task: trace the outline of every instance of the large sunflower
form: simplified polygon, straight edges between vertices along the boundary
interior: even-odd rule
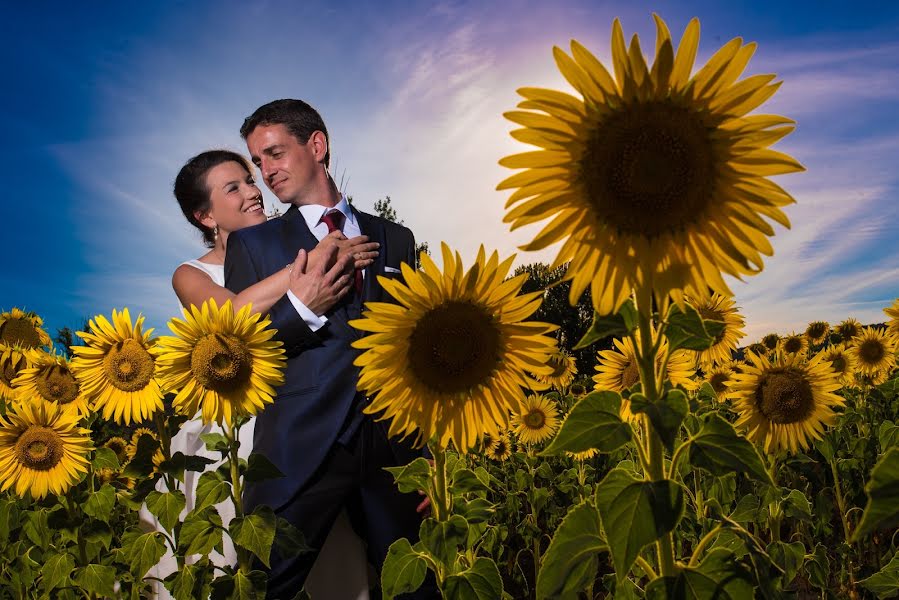
[[[890,307],[882,309],[883,311],[890,319],[887,323],[887,329],[889,334],[895,337],[899,337],[899,298],[897,298]]]
[[[805,332],[805,336],[808,338],[809,342],[812,346],[818,345],[824,343],[827,339],[830,333],[830,325],[824,321],[814,321],[809,324]]]
[[[736,425],[745,431],[750,440],[763,446],[768,454],[783,451],[795,452],[809,448],[809,439],[820,439],[825,426],[832,426],[837,418],[833,409],[844,405],[844,399],[833,392],[842,386],[823,354],[819,353],[809,360],[800,355],[779,355],[774,363],[763,356],[749,354],[750,363],[743,373],[735,373],[729,386],[739,415]]]
[[[869,327],[865,327],[854,337],[852,342],[847,349],[847,353],[851,356],[854,363],[856,374],[879,380],[878,375],[883,374],[884,381],[896,363],[896,346],[892,337],[886,331]]]
[[[204,424],[215,420],[220,426],[224,420],[230,427],[236,415],[250,416],[258,413],[274,401],[275,387],[284,382],[283,370],[286,361],[281,341],[272,340],[275,330],[268,327],[270,320],[252,312],[250,305],[246,305],[235,314],[229,300],[220,309],[212,298],[199,307],[193,306],[185,312],[184,320],[172,318],[168,325],[177,337],[166,336],[161,338],[160,375],[167,390],[178,390],[172,404],[176,411],[193,418],[200,410]]]
[[[558,411],[554,402],[545,396],[534,394],[526,398],[520,411],[513,414],[511,424],[520,441],[524,444],[534,444],[542,442],[550,438],[555,432],[559,424]]]
[[[155,338],[151,338],[152,328],[143,332],[143,316],[139,315],[133,325],[128,309],[119,312],[113,309],[111,323],[101,314],[89,322],[90,332],[77,332],[86,343],[85,347],[75,345],[72,349],[76,355],[71,365],[82,387],[82,391],[93,404],[94,409],[101,413],[104,419],[127,425],[131,423],[144,421],[163,408],[161,390],[156,375],[156,358],[158,351]]]
[[[41,499],[49,493],[62,495],[87,472],[89,461],[88,453],[93,449],[89,430],[78,427],[79,414],[56,404],[37,399],[35,401],[13,405],[5,417],[0,417],[0,492],[11,488],[19,496],[25,498],[29,493],[33,499]]]
[[[716,337],[711,347],[700,352],[698,356],[700,364],[707,366],[722,364],[732,360],[732,353],[737,347],[737,343],[744,335],[742,328],[746,325],[743,318],[737,311],[733,299],[716,293],[707,299],[694,302],[693,306],[704,320],[711,320],[723,322],[725,327]]]
[[[13,382],[20,372],[28,368],[30,365],[29,359],[25,351],[20,348],[7,346],[0,344],[0,400],[6,400],[13,401],[16,397],[16,393],[13,389]]]
[[[695,298],[706,298],[709,288],[728,296],[732,295],[721,273],[737,277],[758,273],[763,266],[762,256],[774,253],[768,239],[775,231],[763,216],[789,227],[783,208],[795,199],[766,177],[804,170],[797,160],[768,148],[793,130],[793,121],[777,115],[747,115],[771,97],[779,86],[774,75],[757,75],[738,81],[757,45],[734,38],[691,77],[699,39],[699,20],[691,20],[676,51],[666,24],[655,15],[657,30],[655,62],[648,67],[636,35],[628,48],[618,19],[612,26],[613,77],[594,55],[576,41],[571,42],[572,56],[555,47],[554,56],[559,69],[582,98],[550,89],[522,88],[520,110],[506,113],[506,118],[525,127],[511,132],[512,137],[541,149],[502,158],[501,166],[525,170],[502,181],[497,190],[516,189],[508,200],[505,220],[513,229],[549,218],[553,219],[523,250],[539,250],[565,239],[551,269],[571,261],[565,277],[572,281],[570,300],[573,305],[589,285],[595,309],[604,314],[615,311],[639,284],[650,284],[657,293],[668,291],[680,302],[684,292]]]
[[[640,377],[636,351],[632,339],[628,337],[623,339],[613,339],[616,349],[599,351],[596,369],[597,373],[593,378],[596,390],[605,390],[621,392],[640,382]],[[679,385],[688,389],[694,389],[697,383],[692,379],[695,373],[695,363],[692,351],[678,350],[669,356],[667,364],[662,373],[662,378],[670,381],[672,385]],[[660,370],[665,356],[668,352],[668,340],[662,340],[656,360],[656,370]],[[629,401],[623,397],[620,412],[621,419],[632,420],[635,415],[631,412]]]
[[[26,312],[14,307],[9,311],[0,313],[0,343],[10,346],[16,346],[27,349],[50,345],[50,336],[42,329],[43,321],[39,316],[31,312]]]
[[[570,384],[577,373],[576,362],[575,358],[561,349],[551,355],[548,360],[547,364],[552,368],[552,372],[545,375],[538,375],[537,379],[557,389],[561,389]]]
[[[70,363],[64,356],[52,354],[32,348],[28,353],[31,366],[20,371],[13,383],[15,387],[15,393],[19,401],[30,401],[37,397],[77,410],[81,416],[87,415],[89,411],[88,403],[80,384],[72,372]]]
[[[832,369],[838,377],[841,384],[845,387],[849,387],[854,386],[856,382],[854,377],[855,367],[855,361],[849,352],[847,352],[845,344],[841,343],[830,347],[823,351],[823,359],[830,362]]]
[[[555,340],[545,335],[557,326],[526,320],[540,307],[543,291],[517,295],[529,275],[525,273],[505,280],[514,256],[500,262],[496,251],[487,259],[482,245],[472,268],[464,271],[460,256],[443,243],[443,273],[426,254],[421,254],[422,270],[416,272],[403,264],[404,283],[379,277],[384,289],[401,304],[369,302],[362,319],[351,321],[352,326],[371,333],[352,345],[366,351],[354,361],[361,369],[358,389],[376,395],[365,411],[369,413],[383,412],[382,419],[391,419],[389,435],[409,435],[420,431],[419,442],[434,440],[442,448],[451,443],[464,454],[484,432],[497,437],[500,428],[508,427],[509,413],[521,409],[521,388],[542,389],[548,387],[528,375],[545,376],[552,371],[547,359],[555,350]]]

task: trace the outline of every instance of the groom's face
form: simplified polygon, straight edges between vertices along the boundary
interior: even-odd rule
[[[283,124],[259,125],[245,139],[254,164],[259,168],[265,184],[282,202],[299,205],[311,203],[323,169],[319,158],[320,143],[316,137],[324,135],[316,131],[304,145]]]

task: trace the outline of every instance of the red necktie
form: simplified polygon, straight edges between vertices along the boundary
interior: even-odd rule
[[[330,233],[336,230],[342,230],[345,218],[344,214],[338,210],[334,209],[327,212],[321,217],[321,221],[327,225],[329,234]],[[354,284],[356,294],[361,294],[362,290],[362,274],[361,269],[355,269],[354,276]]]

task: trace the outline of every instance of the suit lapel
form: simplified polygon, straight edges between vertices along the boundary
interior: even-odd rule
[[[360,227],[361,234],[368,236],[370,241],[380,243],[379,253],[373,264],[366,268],[364,273],[362,301],[381,301],[382,289],[377,282],[377,273],[384,273],[384,266],[386,258],[386,237],[383,224],[369,215],[352,208]]]
[[[280,217],[284,223],[282,231],[282,245],[284,249],[287,261],[292,263],[295,259],[297,254],[300,249],[311,250],[317,245],[318,241],[309,229],[302,215],[296,206],[292,206],[285,214]]]

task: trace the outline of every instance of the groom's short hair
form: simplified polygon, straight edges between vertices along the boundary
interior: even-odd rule
[[[330,142],[328,133],[321,115],[311,106],[302,100],[292,99],[280,99],[268,103],[258,108],[253,114],[246,118],[240,130],[241,137],[245,140],[252,131],[259,126],[283,124],[294,137],[302,144],[306,144],[314,131],[322,131],[325,136],[328,147],[324,160],[325,166],[329,168],[330,156]]]

